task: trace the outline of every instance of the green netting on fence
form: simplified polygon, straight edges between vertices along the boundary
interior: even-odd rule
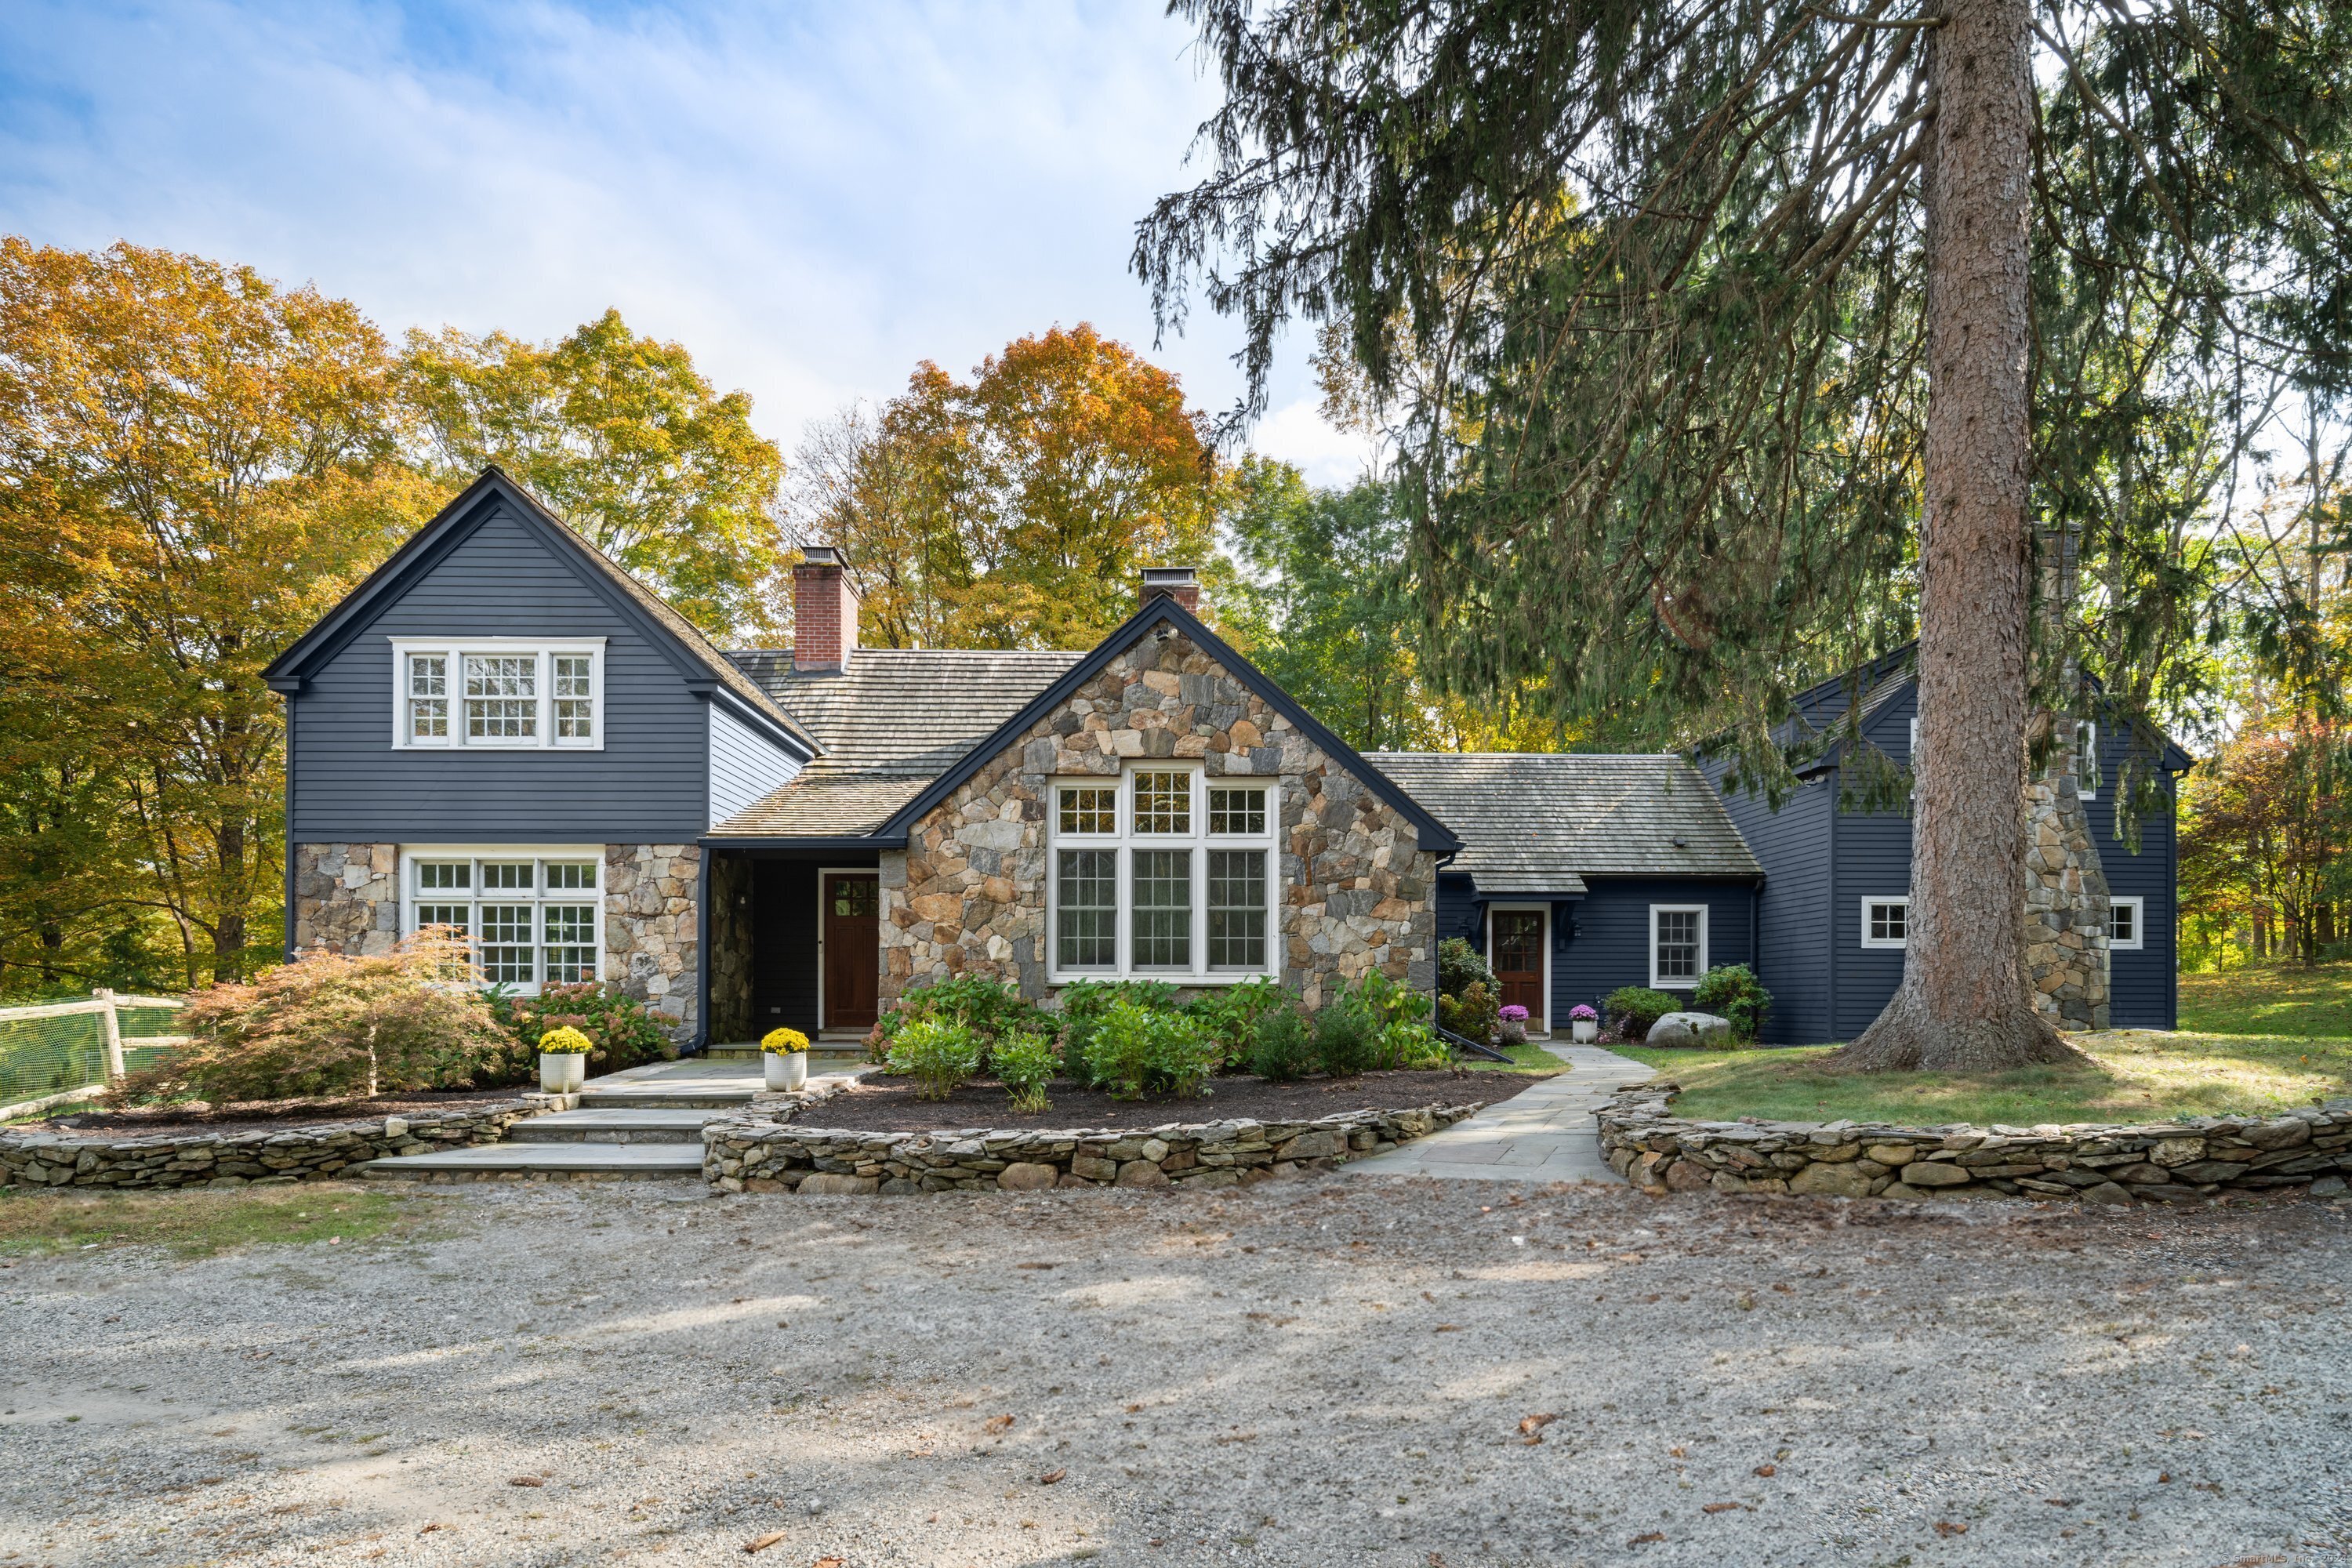
[[[94,1011],[50,1016],[11,1018],[0,1016],[0,1104],[11,1104],[106,1081],[106,1058],[103,1014]]]

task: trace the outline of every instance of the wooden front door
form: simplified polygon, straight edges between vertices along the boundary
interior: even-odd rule
[[[878,879],[875,873],[825,873],[821,890],[824,952],[822,1026],[828,1029],[867,1029],[876,1022],[878,969]]]
[[[1500,992],[1496,1005],[1518,1005],[1528,1009],[1528,1027],[1535,1031],[1546,1027],[1547,1000],[1544,994],[1544,949],[1547,918],[1541,910],[1497,910],[1492,911],[1490,961]]]

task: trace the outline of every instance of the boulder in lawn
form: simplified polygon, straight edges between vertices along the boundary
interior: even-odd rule
[[[1732,1026],[1729,1020],[1722,1016],[1694,1011],[1681,1011],[1664,1015],[1652,1026],[1643,1043],[1654,1046],[1728,1046],[1732,1039]]]

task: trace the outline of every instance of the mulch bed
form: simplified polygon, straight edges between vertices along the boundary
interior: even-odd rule
[[[426,1091],[381,1096],[372,1099],[231,1102],[214,1107],[202,1102],[142,1109],[68,1111],[35,1121],[16,1124],[15,1130],[139,1136],[188,1133],[273,1131],[331,1121],[455,1111],[482,1104],[513,1100],[534,1086],[527,1084],[495,1089]]]
[[[1168,1124],[1250,1119],[1265,1121],[1297,1121],[1339,1115],[1366,1109],[1405,1110],[1440,1103],[1500,1102],[1543,1080],[1537,1076],[1437,1069],[1369,1073],[1336,1082],[1317,1077],[1282,1085],[1248,1076],[1218,1078],[1197,1098],[1154,1096],[1130,1102],[1062,1080],[1049,1085],[1050,1110],[1036,1115],[1016,1115],[1003,1088],[985,1081],[967,1085],[941,1102],[919,1100],[910,1079],[874,1078],[800,1113],[793,1126],[879,1131],[916,1131],[942,1129],[1145,1129]]]

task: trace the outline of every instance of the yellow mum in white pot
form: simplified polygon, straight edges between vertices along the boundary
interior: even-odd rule
[[[763,1037],[761,1042],[764,1069],[764,1087],[771,1091],[796,1092],[805,1086],[808,1038],[803,1032],[781,1026]]]
[[[583,1084],[586,1058],[593,1048],[593,1042],[583,1032],[568,1026],[544,1032],[538,1043],[541,1090],[551,1094],[566,1094],[578,1092]]]

